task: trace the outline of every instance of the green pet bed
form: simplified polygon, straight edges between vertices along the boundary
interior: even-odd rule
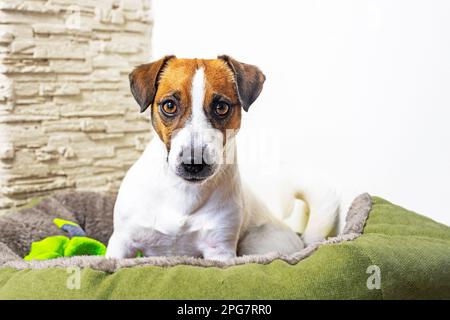
[[[32,243],[50,236],[66,234],[52,223],[55,217],[75,222],[85,230],[87,236],[106,244],[112,232],[113,197],[94,193],[71,192],[58,194],[36,201],[26,209],[0,217],[0,298],[5,299],[421,299],[425,298],[450,299],[450,228],[376,197],[363,194],[355,199],[347,215],[346,227],[341,235],[310,246],[299,252],[288,256],[271,253],[264,255],[240,257],[225,263],[186,257],[153,257],[129,259],[107,259],[101,256],[79,256],[27,261],[22,258],[28,254]]]

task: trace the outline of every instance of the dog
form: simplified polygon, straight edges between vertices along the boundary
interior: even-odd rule
[[[174,56],[167,56],[157,61],[139,66],[129,75],[131,91],[142,113],[150,107],[152,125],[156,134],[141,156],[128,171],[121,184],[114,209],[114,230],[108,245],[106,256],[113,258],[131,258],[140,252],[145,256],[188,256],[221,261],[225,261],[239,256],[269,253],[291,254],[300,250],[310,243],[324,239],[334,228],[338,206],[334,196],[317,192],[310,192],[294,181],[287,191],[269,206],[263,203],[241,180],[236,159],[236,135],[240,127],[242,110],[247,112],[262,90],[266,77],[258,67],[238,61],[224,54],[216,59],[180,59]],[[292,210],[294,199],[303,199],[311,210],[308,225],[302,237],[271,213],[269,207],[278,204],[278,217]]]

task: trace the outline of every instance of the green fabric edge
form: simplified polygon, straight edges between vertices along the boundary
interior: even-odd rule
[[[450,228],[400,207],[378,197],[373,197],[373,207],[362,236],[352,241],[321,246],[313,255],[292,266],[278,259],[266,265],[252,264],[224,268],[208,268],[183,265],[171,267],[144,266],[122,269],[112,274],[87,268],[80,270],[81,289],[69,289],[67,283],[74,279],[73,271],[59,268],[17,270],[6,268],[0,270],[0,299],[384,299],[450,299]],[[369,265],[378,265],[381,271],[381,289],[368,289],[366,283],[369,276],[366,272]]]

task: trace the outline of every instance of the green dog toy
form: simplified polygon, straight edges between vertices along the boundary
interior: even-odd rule
[[[87,237],[83,229],[77,224],[73,222],[57,218],[52,221],[61,229],[69,233],[69,237],[63,236],[51,236],[43,239],[43,240],[32,243],[30,253],[24,257],[24,260],[45,260],[62,257],[67,257],[85,255],[91,255],[104,256],[106,252],[106,246],[102,243],[94,239]]]

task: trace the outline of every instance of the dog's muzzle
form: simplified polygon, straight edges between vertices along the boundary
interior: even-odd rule
[[[200,153],[194,155],[193,153],[189,152],[187,156],[182,157],[181,163],[177,166],[176,173],[177,175],[190,182],[200,182],[204,180],[213,175],[216,165],[210,162],[207,151],[205,153],[205,147],[203,147]]]
[[[195,163],[192,161],[191,163],[187,162],[188,163],[182,163],[178,166],[177,171],[177,175],[190,182],[200,182],[204,180],[212,175],[214,171],[214,166],[208,164],[203,161],[200,163]]]

